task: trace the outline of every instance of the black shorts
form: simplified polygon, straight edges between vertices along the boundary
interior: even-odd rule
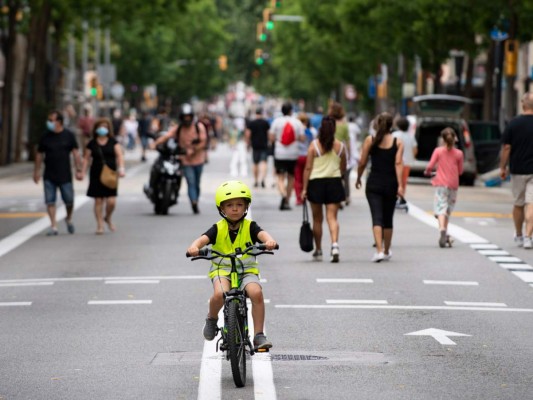
[[[336,178],[328,178],[314,179],[309,181],[307,191],[307,197],[310,202],[317,204],[326,204],[339,203],[345,200],[345,193],[341,177]]]
[[[266,149],[252,149],[252,153],[253,163],[256,164],[263,161],[267,161],[268,155],[268,150]]]
[[[290,175],[294,175],[294,172],[297,160],[281,160],[275,159],[274,162],[275,169],[277,174],[287,173]]]

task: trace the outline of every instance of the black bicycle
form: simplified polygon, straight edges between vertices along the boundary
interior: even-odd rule
[[[226,359],[230,361],[234,382],[237,387],[244,387],[246,382],[246,354],[251,356],[258,352],[267,352],[269,349],[256,349],[252,344],[249,337],[248,322],[248,309],[246,300],[247,296],[245,290],[239,290],[244,269],[240,258],[244,255],[257,256],[263,254],[275,254],[271,251],[267,251],[265,244],[253,245],[250,244],[246,249],[237,248],[233,253],[223,254],[210,248],[206,248],[200,249],[198,256],[192,257],[192,261],[200,259],[211,260],[218,258],[230,259],[231,263],[230,281],[231,285],[230,290],[224,293],[224,328],[216,330],[221,332],[221,337],[217,342],[217,350],[226,351]],[[187,253],[187,258],[192,256]],[[280,247],[276,245],[276,250]]]

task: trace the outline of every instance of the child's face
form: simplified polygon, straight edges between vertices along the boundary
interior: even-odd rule
[[[247,208],[248,203],[244,198],[240,198],[233,199],[227,200],[221,203],[221,208],[223,213],[232,221],[238,221],[244,214]]]

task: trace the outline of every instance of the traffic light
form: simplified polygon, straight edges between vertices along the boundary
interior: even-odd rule
[[[505,76],[512,77],[516,76],[517,72],[518,47],[518,41],[510,39],[505,42],[505,62],[504,66]]]
[[[274,27],[274,23],[272,19],[272,10],[269,8],[265,8],[263,11],[263,24],[268,32],[268,30],[272,30]]]
[[[221,55],[220,55],[218,59],[219,69],[223,71],[226,71],[228,67],[227,62],[227,56],[223,54]]]
[[[256,49],[255,50],[255,63],[259,66],[263,65],[264,64],[264,60],[262,57],[263,52],[262,49],[258,49],[260,48]]]
[[[280,8],[282,3],[282,1],[280,0],[271,0],[271,7],[274,8]]]
[[[267,40],[267,36],[264,23],[263,22],[259,22],[257,25],[257,40],[263,42],[264,42]]]
[[[95,75],[90,78],[90,96],[93,97],[97,97],[98,93],[98,89],[99,85],[97,76]]]

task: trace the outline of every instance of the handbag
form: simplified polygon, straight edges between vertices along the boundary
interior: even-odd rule
[[[307,205],[307,201],[304,201],[303,206],[303,220],[302,225],[300,229],[299,243],[301,250],[305,252],[309,252],[313,251],[314,247],[314,242],[313,233],[309,221]]]
[[[117,189],[118,185],[118,172],[112,169],[105,163],[105,159],[102,151],[99,145],[97,143],[98,148],[102,161],[102,166],[103,164],[102,170],[100,176],[100,182],[106,187],[110,189]]]

